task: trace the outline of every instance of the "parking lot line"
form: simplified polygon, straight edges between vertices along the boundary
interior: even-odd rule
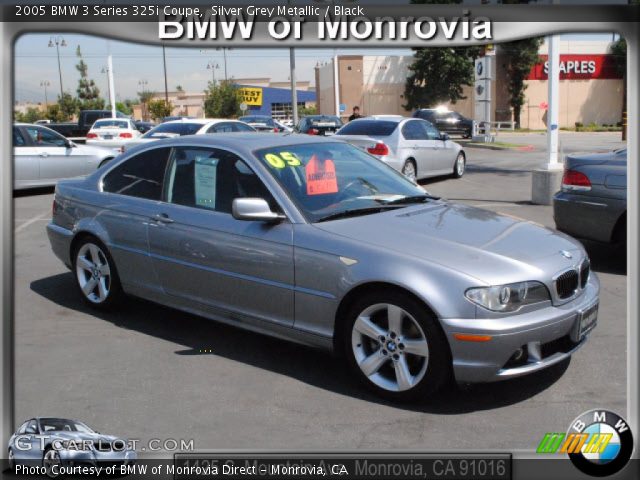
[[[48,218],[49,212],[47,211],[43,213],[26,221],[14,229],[14,233],[16,234],[24,230],[31,225],[41,220],[48,220]]]

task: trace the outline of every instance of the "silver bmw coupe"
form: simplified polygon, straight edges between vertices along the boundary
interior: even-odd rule
[[[564,360],[584,344],[597,322],[599,283],[583,247],[570,237],[536,224],[436,198],[363,150],[338,140],[297,135],[228,134],[192,136],[163,140],[134,148],[87,178],[61,181],[57,186],[48,234],[54,253],[73,271],[80,295],[96,308],[116,307],[126,293],[219,321],[343,354],[356,378],[379,393],[395,400],[426,398],[452,378],[459,382],[485,382],[525,375]]]

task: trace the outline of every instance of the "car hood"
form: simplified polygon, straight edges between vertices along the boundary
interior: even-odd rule
[[[528,221],[482,209],[445,201],[436,201],[431,203],[371,215],[314,224],[317,228],[364,243],[441,265],[489,284],[496,284],[527,280],[547,280],[560,271],[579,263],[585,255],[584,250],[578,242],[561,233]]]
[[[56,438],[61,440],[78,441],[88,441],[86,440],[94,441],[111,442],[118,439],[118,437],[96,433],[79,432],[60,431],[48,432],[44,435],[48,435],[52,438]]]

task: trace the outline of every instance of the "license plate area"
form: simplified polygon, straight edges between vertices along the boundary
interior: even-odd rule
[[[596,303],[579,313],[574,331],[574,335],[572,335],[574,341],[580,341],[589,333],[594,329],[597,324],[597,320],[599,304]]]
[[[112,135],[106,134],[108,135],[103,135],[103,139],[108,140],[110,140],[114,138],[113,135]]]

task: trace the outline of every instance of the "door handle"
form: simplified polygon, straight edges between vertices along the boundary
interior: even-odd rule
[[[164,213],[160,213],[162,214],[156,214],[150,217],[153,220],[162,223],[172,223],[175,221],[174,220]]]

